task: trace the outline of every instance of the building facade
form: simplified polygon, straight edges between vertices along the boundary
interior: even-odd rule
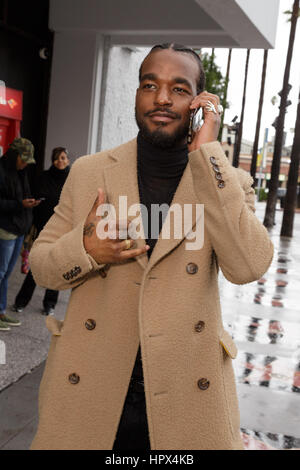
[[[136,128],[134,116],[134,100],[139,66],[149,47],[161,42],[175,42],[196,48],[207,47],[242,48],[274,48],[280,0],[184,0],[153,0],[149,3],[138,0],[49,0],[49,19],[46,33],[53,33],[54,42],[43,43],[36,53],[46,58],[47,68],[52,64],[49,96],[46,114],[44,106],[45,144],[38,157],[45,167],[49,166],[51,150],[57,146],[67,146],[72,159],[123,143],[136,135]],[[38,5],[48,3],[35,0],[27,0],[26,5],[27,14],[37,17]],[[3,18],[8,5],[16,9],[17,0],[2,0],[0,5],[5,5]],[[42,84],[47,89],[48,77],[36,83],[32,80],[33,87]],[[12,58],[7,65],[13,71]],[[0,80],[8,81],[0,72]],[[28,96],[29,84],[23,96]],[[41,11],[40,16],[45,20],[45,14]],[[9,43],[4,46],[9,51]],[[11,86],[10,79],[6,86]],[[0,28],[4,25],[1,19]]]

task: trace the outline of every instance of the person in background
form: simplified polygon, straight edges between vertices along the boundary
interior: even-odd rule
[[[33,222],[37,230],[38,235],[52,215],[54,211],[54,207],[58,204],[61,191],[69,172],[70,166],[67,149],[63,147],[58,147],[52,150],[52,164],[50,168],[43,172],[36,187],[35,192],[37,197],[42,200],[41,205],[34,210],[34,218]],[[13,310],[20,313],[29,303],[35,290],[36,284],[33,278],[31,271],[29,271],[18,294],[17,293]],[[43,303],[43,314],[48,315],[53,314],[58,298],[58,291],[47,289],[44,296]]]
[[[34,156],[34,146],[29,140],[22,138],[16,138],[10,146],[8,150],[0,160],[0,331],[9,331],[11,326],[20,326],[20,322],[6,315],[8,279],[14,267],[20,252],[25,234],[28,232],[32,224],[32,209],[37,206],[41,202],[32,198],[26,170],[27,165],[35,163]]]

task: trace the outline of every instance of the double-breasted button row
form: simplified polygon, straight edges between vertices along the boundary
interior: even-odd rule
[[[210,384],[209,380],[206,378],[202,378],[197,381],[197,385],[200,390],[204,391],[208,389]],[[195,327],[195,331],[199,333],[203,331],[205,327],[205,322],[201,321],[200,321],[196,323]]]
[[[203,391],[207,390],[209,388],[210,384],[209,380],[206,378],[202,378],[198,380],[197,384],[199,389]],[[80,381],[80,377],[78,374],[74,373],[73,373],[69,375],[69,382],[73,385],[75,385],[79,383]]]
[[[198,268],[197,264],[193,263],[189,263],[188,265],[187,263],[186,270],[188,274],[196,274],[198,272]]]
[[[77,276],[77,275],[81,273],[81,271],[82,271],[80,266],[75,266],[74,268],[67,272],[63,274],[63,278],[68,281],[72,279]]]
[[[215,172],[215,176],[218,182],[217,186],[221,189],[225,187],[225,183],[222,178],[223,178],[216,160],[214,157],[210,157],[210,161],[212,165],[213,171]]]

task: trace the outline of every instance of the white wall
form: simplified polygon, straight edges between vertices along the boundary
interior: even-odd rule
[[[140,48],[137,52],[133,52],[126,48],[114,47],[110,51],[107,78],[106,96],[104,108],[103,125],[101,144],[101,150],[105,150],[119,145],[133,138],[137,135],[138,129],[135,120],[135,95],[138,84],[138,73],[140,65],[150,48]]]

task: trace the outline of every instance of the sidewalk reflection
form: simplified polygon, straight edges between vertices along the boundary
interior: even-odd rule
[[[246,450],[300,450],[300,439],[280,434],[268,433],[259,432],[246,429],[241,429],[241,434],[245,449]]]

